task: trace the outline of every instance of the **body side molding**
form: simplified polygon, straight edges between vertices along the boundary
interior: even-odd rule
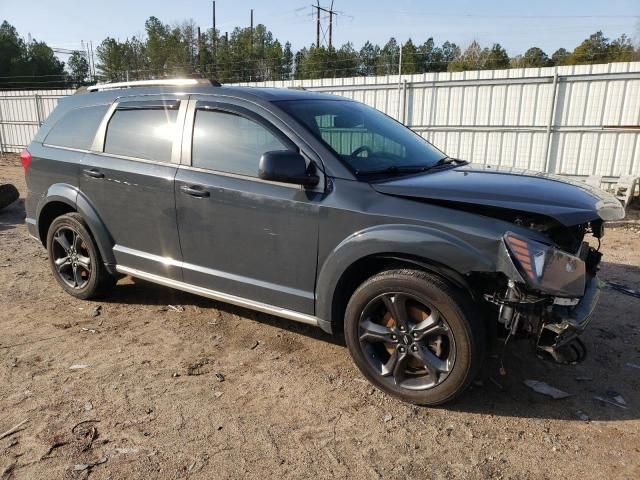
[[[170,279],[131,268],[121,265],[117,265],[116,270],[120,273],[145,280],[162,285],[227,303],[273,315],[287,319],[315,326],[322,326],[324,322],[314,316],[258,302],[252,300],[197,286],[187,283]]]

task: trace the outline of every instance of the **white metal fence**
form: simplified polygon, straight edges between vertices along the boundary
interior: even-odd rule
[[[478,163],[518,167],[577,176],[596,175],[615,177],[626,174],[640,175],[640,62],[612,64],[448,73],[316,80],[263,82],[251,85],[279,87],[297,87],[340,95],[366,103],[400,120],[450,155]]]
[[[0,91],[0,152],[19,152],[30,142],[40,126],[55,107],[59,98],[75,93],[73,89],[61,90],[48,90]]]
[[[364,102],[402,121],[450,155],[479,163],[532,169],[576,176],[599,175],[608,178],[628,174],[640,175],[640,62],[612,64],[450,73],[435,73],[415,75],[262,82],[242,85],[277,87],[297,87],[340,95]],[[45,118],[58,97],[72,92],[48,91],[44,92],[22,92],[22,99],[15,99],[16,92],[0,92],[0,132],[5,151],[16,151],[28,142],[34,133],[39,119]]]

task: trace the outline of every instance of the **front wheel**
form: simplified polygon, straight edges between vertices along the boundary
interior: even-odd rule
[[[354,361],[362,373],[378,388],[407,402],[423,405],[437,405],[450,401],[467,388],[482,362],[485,348],[483,323],[474,314],[466,295],[454,288],[437,276],[420,271],[410,270],[395,270],[377,274],[365,282],[355,291],[348,304],[345,315],[345,339]]]

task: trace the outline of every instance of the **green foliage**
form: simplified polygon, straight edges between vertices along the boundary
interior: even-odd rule
[[[498,43],[494,44],[490,50],[485,49],[483,52],[484,60],[483,69],[505,69],[510,67],[510,59],[505,49]]]
[[[59,60],[45,43],[34,40],[27,42],[20,38],[15,28],[4,20],[0,27],[0,87],[14,88],[18,87],[27,88],[46,88],[64,86],[66,82],[64,78],[64,63]]]
[[[67,68],[69,72],[69,80],[72,85],[77,88],[78,87],[86,84],[89,78],[89,63],[85,54],[84,54],[75,50],[70,57],[67,63]]]
[[[565,65],[567,60],[570,55],[570,52],[563,48],[559,48],[559,49],[555,51],[552,55],[551,59],[550,64],[558,66]]]
[[[515,68],[533,68],[550,66],[632,61],[640,58],[640,49],[634,47],[630,39],[625,34],[611,41],[599,31],[590,36],[570,52],[561,47],[550,57],[538,47],[529,48],[524,54],[511,58],[499,43],[485,48],[475,41],[462,51],[458,45],[447,41],[438,46],[431,37],[420,45],[409,39],[401,44],[394,37],[381,47],[368,41],[357,52],[350,42],[338,48],[313,45],[294,52],[290,43],[280,41],[262,23],[253,28],[235,28],[228,36],[211,29],[201,32],[193,20],[173,25],[166,24],[153,16],[146,19],[144,38],[131,37],[123,41],[107,37],[96,48],[98,77],[102,82],[183,76],[198,76],[215,78],[223,82],[246,82],[270,80],[304,79],[398,74],[402,58],[401,74],[417,74],[433,72]],[[84,52],[74,52],[69,59],[66,73],[63,64],[45,43],[36,41],[25,42],[13,26],[5,21],[0,26],[0,87],[24,87],[79,86],[89,82],[90,68]]]
[[[545,52],[541,49],[537,47],[533,47],[528,49],[522,57],[520,57],[520,62],[518,62],[517,67],[524,68],[534,68],[550,66],[552,65],[552,61]]]

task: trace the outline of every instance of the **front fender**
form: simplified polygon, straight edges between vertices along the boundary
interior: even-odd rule
[[[482,252],[457,237],[435,229],[418,225],[390,224],[367,228],[351,235],[341,242],[327,257],[320,270],[316,291],[316,315],[321,319],[332,320],[332,304],[335,290],[342,275],[354,262],[369,256],[391,256],[404,255],[432,262],[436,265],[443,265],[459,274],[464,274],[474,271],[495,271],[496,267],[490,255]]]
[[[75,210],[82,216],[95,240],[99,251],[105,264],[110,265],[115,264],[115,258],[113,254],[113,247],[114,243],[112,238],[89,199],[85,196],[74,186],[67,184],[56,184],[49,187],[49,188],[38,204],[36,217],[38,226],[40,224],[42,215],[48,205],[54,202],[59,202],[67,204]],[[41,238],[42,243],[46,243],[46,234],[45,238]]]

